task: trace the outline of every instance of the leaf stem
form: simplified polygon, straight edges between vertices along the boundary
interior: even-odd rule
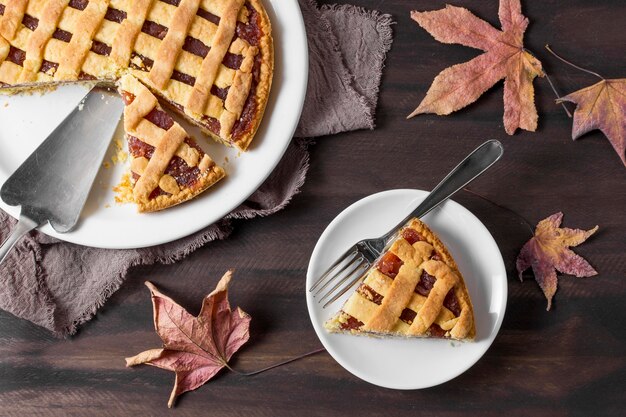
[[[577,69],[595,76],[601,79],[601,80],[605,80],[605,78],[601,76],[601,75],[597,73],[579,66],[563,58],[557,54],[552,50],[548,44],[546,44],[545,47],[550,53],[563,62]]]
[[[232,368],[227,364],[225,365],[227,369],[237,374],[244,376],[251,376],[259,374],[264,372],[284,365],[313,355],[319,353],[326,351],[324,348],[319,348],[319,349],[305,353],[301,355],[291,358],[269,366],[256,371],[248,372],[243,372]]]
[[[509,208],[499,204],[493,201],[487,197],[480,194],[467,188],[463,188],[463,190],[480,198],[486,201],[499,208],[509,212],[513,214],[521,220],[523,224],[525,224],[529,230],[531,235],[534,235],[534,229],[531,223],[525,218],[521,215],[515,211]]]
[[[547,80],[557,99],[561,98],[560,94],[556,88],[547,72],[544,72]],[[561,102],[561,104],[566,113],[569,118],[573,118],[571,113],[566,106],[564,102]]]

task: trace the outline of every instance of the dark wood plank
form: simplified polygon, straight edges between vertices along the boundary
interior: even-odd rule
[[[620,415],[626,405],[626,341],[624,300],[626,296],[626,170],[602,134],[594,131],[575,143],[570,138],[571,122],[557,104],[546,80],[535,81],[540,119],[538,133],[520,132],[511,138],[502,131],[502,87],[501,83],[470,107],[448,117],[424,115],[406,122],[405,117],[419,103],[435,75],[443,68],[475,57],[479,52],[464,47],[439,44],[409,19],[409,11],[443,8],[445,1],[353,1],[359,5],[395,15],[395,39],[384,73],[376,130],[355,132],[320,139],[311,149],[311,171],[301,192],[285,210],[267,218],[238,222],[230,239],[209,244],[176,265],[133,268],[126,284],[73,339],[57,341],[41,329],[0,312],[0,416],[87,416],[163,415],[174,378],[171,373],[148,367],[126,370],[123,358],[160,344],[153,331],[150,300],[142,281],[149,279],[196,313],[202,296],[211,290],[226,268],[238,268],[231,294],[233,305],[240,305],[253,316],[251,341],[234,357],[235,368],[250,371],[320,347],[310,324],[304,298],[305,268],[316,240],[333,217],[357,199],[382,190],[407,187],[429,189],[470,150],[489,137],[501,139],[505,147],[505,158],[488,174],[470,188],[514,210],[533,223],[557,211],[564,211],[567,226],[587,228],[600,224],[598,234],[576,250],[601,272],[589,280],[562,276],[553,311],[546,312],[543,296],[531,277],[521,284],[514,273],[514,258],[530,233],[516,217],[465,192],[455,198],[485,222],[500,246],[509,271],[509,302],[501,333],[488,353],[469,371],[446,384],[421,391],[396,391],[379,388],[358,380],[323,353],[251,378],[224,372],[198,391],[184,395],[171,415],[250,415],[254,416],[327,415],[516,415],[559,416]],[[608,77],[625,77],[626,3],[616,0],[562,2],[551,0],[539,2],[524,1],[523,7],[531,22],[525,43],[542,61],[563,94],[595,82],[594,78],[565,66],[545,53],[543,45],[548,43],[565,56]],[[497,27],[497,1],[451,1],[466,7]]]

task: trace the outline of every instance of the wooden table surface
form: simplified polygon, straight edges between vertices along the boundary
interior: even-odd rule
[[[555,99],[545,79],[535,80],[539,125],[537,133],[519,132],[511,137],[503,132],[501,82],[470,107],[448,117],[426,115],[407,121],[404,117],[418,105],[435,75],[445,67],[476,57],[477,51],[464,47],[439,44],[409,19],[409,11],[443,8],[445,1],[353,1],[360,5],[394,15],[394,44],[386,62],[375,129],[321,138],[311,148],[311,167],[304,187],[285,210],[270,217],[238,222],[231,238],[207,245],[176,265],[133,268],[125,284],[74,338],[59,341],[40,328],[0,311],[0,416],[51,416],[246,415],[250,416],[333,415],[567,415],[618,415],[626,408],[626,255],[626,170],[605,137],[597,130],[574,143],[570,138],[571,122]],[[471,185],[472,189],[518,213],[533,223],[563,210],[565,226],[587,228],[600,225],[598,233],[577,249],[600,273],[586,280],[562,275],[552,311],[545,312],[546,302],[532,276],[521,284],[514,273],[514,258],[531,235],[516,216],[463,191],[454,198],[487,225],[500,246],[509,276],[508,308],[500,333],[486,355],[462,376],[437,387],[416,391],[396,391],[373,386],[352,376],[324,352],[250,378],[224,371],[197,391],[183,395],[171,412],[165,407],[174,379],[173,373],[150,367],[124,368],[124,358],[160,344],[153,330],[150,296],[142,281],[149,279],[196,314],[202,297],[210,291],[227,268],[237,268],[230,301],[252,314],[251,341],[236,354],[232,366],[247,372],[321,347],[309,321],[305,301],[305,272],[312,249],[325,227],[344,208],[366,195],[394,188],[430,189],[468,152],[489,137],[503,141],[506,156],[488,174]],[[570,92],[596,82],[595,78],[560,63],[542,48],[546,43],[571,60],[611,78],[626,77],[625,33],[626,3],[619,0],[525,1],[522,8],[531,21],[525,45],[539,57],[561,92]],[[496,1],[453,1],[498,27]]]

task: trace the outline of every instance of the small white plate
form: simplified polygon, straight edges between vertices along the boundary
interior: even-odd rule
[[[438,339],[382,339],[342,334],[330,334],[322,326],[343,304],[350,295],[351,290],[324,310],[308,290],[314,281],[343,253],[352,245],[361,239],[381,236],[415,208],[418,203],[428,195],[427,191],[402,189],[383,192],[366,197],[347,208],[332,221],[321,236],[312,254],[307,273],[306,296],[309,314],[317,335],[326,349],[337,362],[354,375],[372,384],[395,389],[420,389],[438,385],[454,378],[468,369],[482,357],[494,340],[500,328],[504,316],[507,299],[507,277],[501,254],[496,243],[487,229],[472,213],[454,201],[448,201],[422,219],[440,238],[448,248],[462,272],[473,303],[477,332],[476,341],[467,343]]]
[[[264,3],[272,24],[275,50],[275,69],[272,88],[263,121],[249,150],[245,154],[217,143],[182,121],[184,127],[227,173],[227,177],[215,186],[192,201],[158,213],[138,214],[133,204],[116,205],[112,187],[119,183],[124,172],[128,170],[128,164],[119,164],[100,170],[76,229],[70,233],[58,234],[48,224],[39,229],[47,234],[66,241],[93,247],[126,249],[151,246],[175,240],[191,234],[219,220],[238,206],[258,188],[277,165],[288,146],[297,125],[304,100],[308,76],[308,54],[305,28],[297,0],[269,0]],[[0,186],[79,102],[86,92],[82,86],[63,86],[48,94],[19,95],[10,97],[0,96]],[[20,208],[8,206],[0,200],[0,208],[16,218]],[[120,127],[114,137],[125,143]],[[112,149],[105,159],[111,163]]]

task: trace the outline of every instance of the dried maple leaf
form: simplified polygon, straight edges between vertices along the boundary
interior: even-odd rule
[[[145,283],[151,291],[154,311],[154,322],[156,331],[163,341],[163,348],[147,350],[133,357],[126,358],[126,366],[146,364],[176,372],[175,384],[168,402],[168,407],[172,407],[177,396],[187,391],[194,390],[209,380],[225,367],[231,357],[249,338],[249,325],[251,317],[238,307],[233,313],[228,300],[227,286],[232,277],[232,271],[228,271],[221,279],[212,293],[205,297],[198,317],[194,317],[170,298],[159,292],[157,288],[150,282]]]
[[[604,133],[624,164],[626,164],[626,79],[602,79],[600,82],[572,93],[557,100],[557,102],[569,101],[578,104],[574,113],[572,133],[572,139],[576,139],[588,132],[597,129]]]
[[[593,267],[584,259],[569,249],[582,243],[590,236],[597,231],[598,226],[586,231],[578,229],[560,228],[563,213],[559,212],[539,222],[536,228],[534,236],[524,245],[517,259],[516,264],[520,280],[523,280],[522,273],[531,266],[535,277],[547,300],[547,310],[551,309],[551,302],[557,288],[557,279],[556,270],[579,277],[589,277],[597,274]]]
[[[605,134],[625,166],[626,163],[626,79],[606,79],[596,72],[579,66],[565,59],[552,50],[549,45],[545,45],[546,49],[557,58],[572,67],[600,78],[600,82],[557,99],[557,103],[562,103],[566,101],[576,103],[572,133],[572,138],[575,140],[592,130],[599,129]]]
[[[541,62],[523,48],[523,36],[529,22],[521,12],[520,0],[501,0],[499,6],[499,18],[502,25],[502,31],[498,30],[466,9],[449,5],[444,9],[427,12],[412,11],[410,16],[439,42],[451,44],[456,43],[485,51],[486,52],[467,62],[450,67],[438,74],[422,102],[408,118],[425,113],[433,113],[445,116],[474,102],[486,91],[500,80],[505,79],[504,88],[504,124],[506,132],[511,135],[519,128],[531,131],[536,131],[538,117],[534,102],[533,78],[544,75]]]

